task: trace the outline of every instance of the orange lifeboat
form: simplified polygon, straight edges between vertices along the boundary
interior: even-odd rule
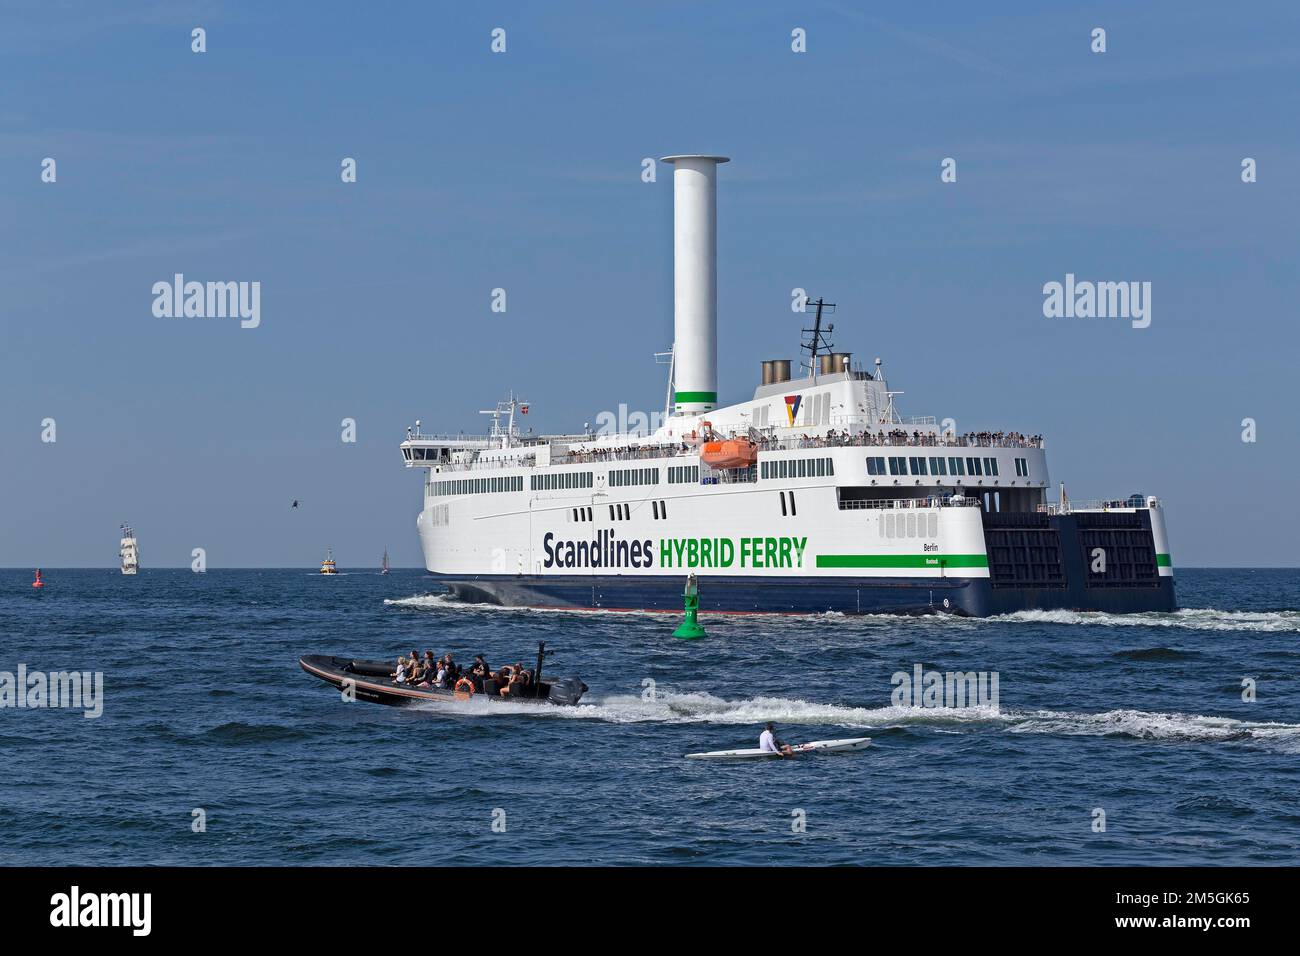
[[[757,462],[758,446],[747,439],[729,439],[720,441],[711,441],[704,443],[701,449],[701,461],[716,469],[750,468]]]

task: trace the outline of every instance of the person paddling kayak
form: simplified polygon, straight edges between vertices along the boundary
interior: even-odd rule
[[[761,734],[759,740],[759,749],[765,753],[776,753],[784,757],[791,757],[795,755],[792,747],[776,738],[774,732],[774,725],[771,721],[765,725],[765,729]]]

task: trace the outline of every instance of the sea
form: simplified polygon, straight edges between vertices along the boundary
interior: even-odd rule
[[[85,707],[16,707],[17,692],[0,701],[0,865],[958,865],[1239,865],[1300,863],[1300,572],[1288,569],[1179,569],[1177,613],[1123,615],[1031,611],[997,618],[701,615],[708,637],[691,643],[673,637],[677,615],[512,609],[452,602],[419,569],[353,570],[328,578],[309,570],[145,570],[131,578],[111,569],[45,570],[46,588],[33,590],[31,570],[0,570],[0,677],[74,671],[103,675],[98,717]],[[590,688],[579,706],[492,705],[393,707],[349,701],[298,666],[306,653],[393,660],[412,649],[500,663],[535,660],[539,642],[547,643],[546,673],[580,676]],[[688,761],[686,753],[755,746],[766,720],[786,742],[869,736],[867,750],[770,761]],[[997,700],[903,702],[897,693],[920,671],[997,675]]]

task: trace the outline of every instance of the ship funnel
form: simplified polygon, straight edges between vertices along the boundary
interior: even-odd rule
[[[761,363],[762,385],[777,384],[789,381],[790,377],[791,361],[787,359],[779,359],[777,360],[766,360]]]
[[[716,277],[716,170],[718,165],[729,161],[727,157],[704,155],[675,155],[660,160],[673,166],[674,198],[674,413],[684,415],[706,413],[717,407],[717,300]]]

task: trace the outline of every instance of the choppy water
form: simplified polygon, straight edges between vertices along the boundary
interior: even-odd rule
[[[145,570],[134,579],[106,570],[49,571],[43,593],[29,588],[30,571],[0,571],[0,671],[103,671],[104,716],[90,721],[74,710],[0,709],[0,864],[668,863],[757,864],[1233,864],[1300,863],[1300,572],[1289,570],[1180,570],[1178,614],[1119,616],[1050,612],[987,620],[822,617],[704,619],[711,637],[691,645],[670,637],[676,621],[661,615],[545,612],[462,606],[432,596],[420,571],[317,576],[306,571]],[[554,648],[550,673],[579,673],[591,687],[584,705],[574,709],[517,707],[461,714],[347,703],[296,665],[304,652],[389,658],[413,648],[528,661],[540,639]],[[890,675],[918,664],[937,671],[998,671],[1000,706],[935,711],[893,707]],[[685,752],[753,746],[767,718],[790,740],[869,735],[875,743],[864,753],[742,764],[686,761]],[[1258,681],[1258,701],[1241,700],[1245,677]],[[206,812],[207,832],[192,832],[195,807]],[[1106,832],[1092,831],[1096,808],[1105,810]],[[803,811],[807,831],[792,832],[796,811]]]

